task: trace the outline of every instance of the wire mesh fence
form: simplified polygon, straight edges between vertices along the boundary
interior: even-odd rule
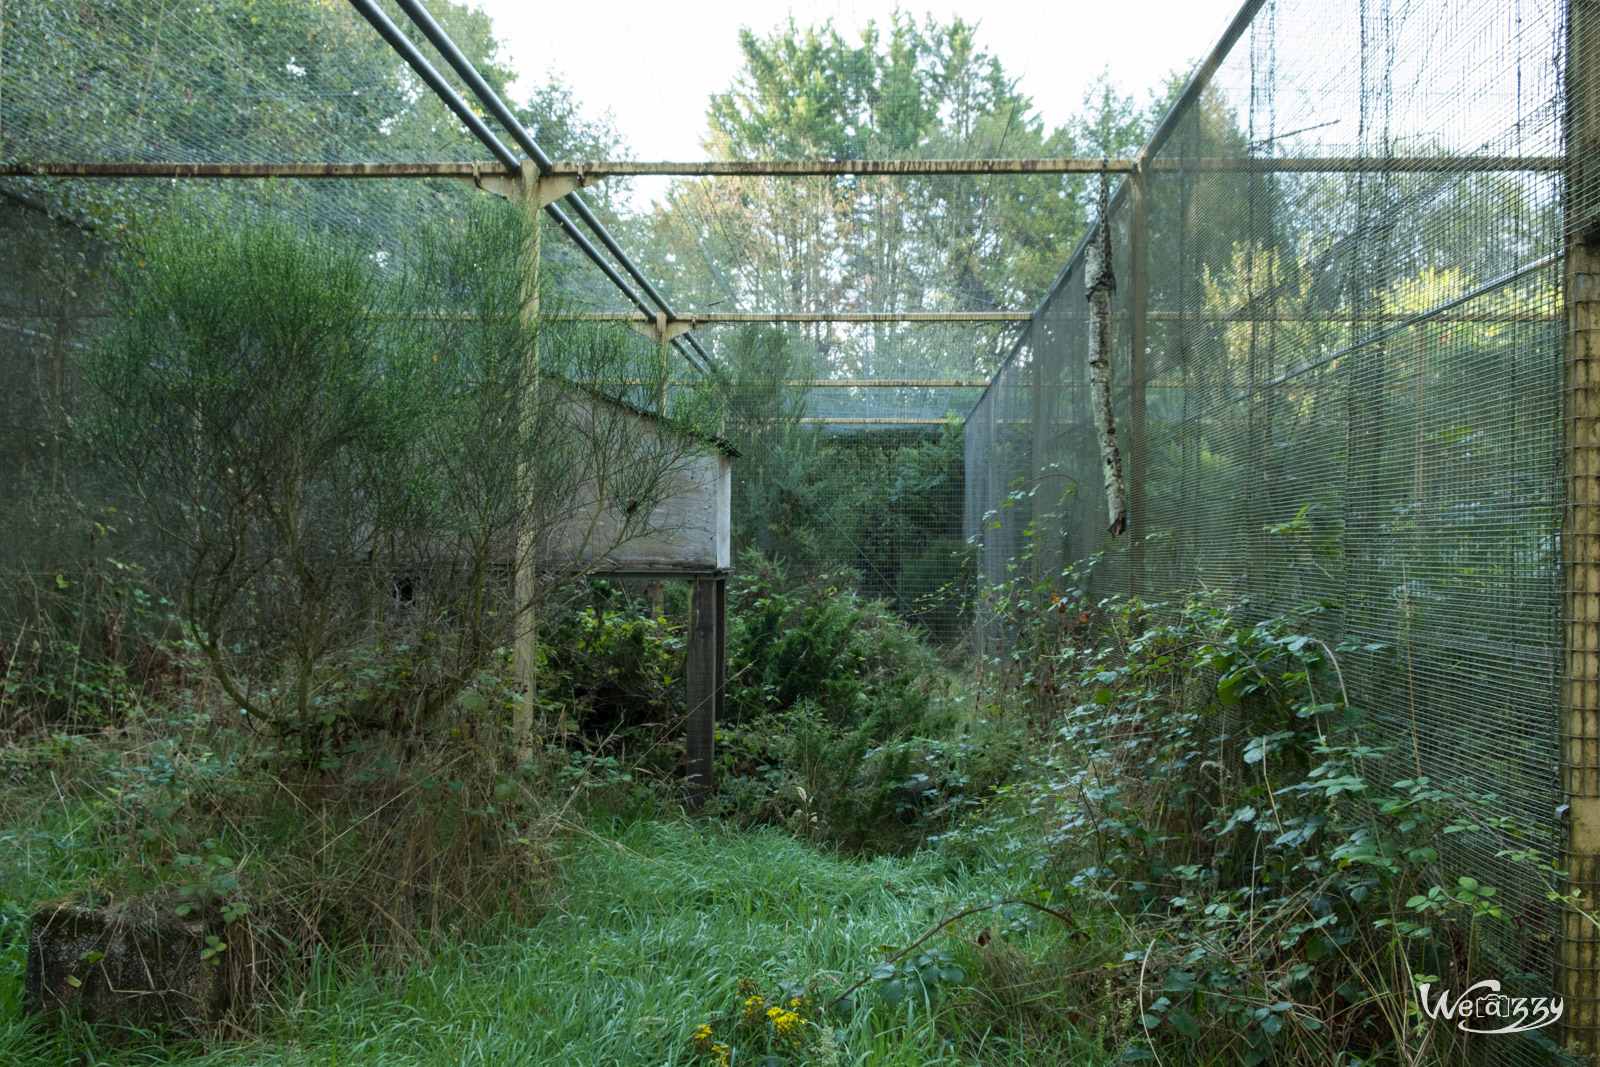
[[[272,2],[201,7],[151,0],[65,8],[42,0],[13,0],[0,13],[0,163],[416,164],[480,159],[488,154],[405,62],[349,6]],[[610,178],[582,193],[678,306],[719,311],[862,315],[994,311],[1044,279],[1082,219],[1072,175],[932,175],[913,177],[718,178],[676,180],[656,210],[627,213],[628,180]],[[959,642],[961,595],[951,574],[965,566],[959,533],[959,466],[941,451],[945,422],[968,410],[1018,330],[1016,322],[816,322],[783,327],[802,359],[788,372],[798,403],[781,464],[742,464],[740,494],[775,502],[738,540],[740,546],[782,545],[807,566],[844,566],[943,640]],[[96,258],[146,221],[176,212],[227,219],[275,218],[357,245],[383,267],[400,271],[413,258],[419,232],[464,218],[483,194],[455,178],[279,179],[11,176],[0,180],[15,241],[0,262],[0,356],[16,389],[2,452],[18,513],[35,513],[42,460],[70,438],[68,412],[86,400],[73,381],[73,356],[104,324]],[[917,140],[918,124],[938,123],[923,86],[845,103],[879,130],[856,149],[890,158],[1036,155],[1038,132],[1022,116],[1027,101],[984,81],[974,66],[971,99],[1006,119],[981,129],[970,114],[934,138]],[[552,86],[517,113],[537,142],[562,159],[615,156],[603,124],[584,122],[566,91]],[[627,314],[633,306],[550,224],[542,248],[545,276],[560,278],[565,308],[578,313]],[[453,9],[439,17],[502,92],[510,72],[497,65],[487,21]],[[716,326],[695,334],[718,366],[729,368],[745,326]],[[387,2],[383,6],[456,91],[471,96],[442,56]],[[674,359],[669,408],[704,383],[690,365]],[[1027,241],[1032,283],[1019,283],[1006,266]],[[749,144],[734,152],[823,152],[829,146]],[[1049,202],[1053,223],[1020,232],[1018,218]],[[915,455],[921,480],[913,486],[894,465]],[[772,460],[758,422],[747,442]],[[888,521],[915,513],[909,534]],[[60,260],[59,268],[41,272],[39,255]]]
[[[1110,537],[1087,381],[1088,308],[1080,249],[966,423],[966,523],[984,580],[1000,581],[1031,546],[1035,573],[1047,578],[1069,563],[1092,560],[1091,589],[1158,599],[1216,589],[1246,599],[1261,614],[1313,607],[1316,632],[1338,647],[1352,702],[1373,712],[1430,777],[1488,795],[1483,814],[1514,816],[1548,854],[1557,851],[1559,681],[1563,664],[1560,527],[1563,506],[1561,201],[1563,15],[1558,4],[1416,4],[1280,0],[1262,5],[1210,77],[1168,117],[1141,176],[1123,185],[1111,221],[1119,287],[1113,307],[1114,408],[1131,500],[1129,535]],[[1548,935],[1557,924],[1542,895],[1490,853],[1472,862],[1506,877],[1520,923]],[[1549,989],[1549,940],[1528,936],[1502,948]],[[979,620],[979,641],[1004,641],[994,620]]]
[[[1087,380],[1088,313],[1082,244],[1020,335],[1013,324],[815,323],[785,327],[795,353],[776,376],[795,396],[780,415],[745,422],[735,541],[820,568],[841,567],[938,637],[1003,641],[994,621],[961,606],[968,566],[987,582],[1091,560],[1093,589],[1159,598],[1207,589],[1245,597],[1263,614],[1314,605],[1320,634],[1340,647],[1353,701],[1377,713],[1431,775],[1495,795],[1485,811],[1514,817],[1554,848],[1563,579],[1562,214],[1590,210],[1562,199],[1566,7],[1554,0],[1275,0],[1247,5],[1232,36],[1166,118],[1112,205],[1114,403],[1131,495],[1128,534],[1108,535]],[[151,0],[94,6],[11,0],[0,13],[0,160],[396,162],[483,158],[480,146],[355,13],[339,4],[183,5]],[[1049,277],[1080,231],[1091,201],[1081,177],[1031,174],[678,180],[652,212],[622,213],[626,193],[586,192],[675,302],[722,311],[887,314],[985,312],[1016,305]],[[7,177],[0,185],[0,389],[0,488],[11,502],[0,547],[13,562],[92,530],[93,517],[28,508],[71,467],[72,353],[100,329],[96,274],[100,243],[140,216],[172,210],[273,214],[363,241],[371,256],[403,259],[415,230],[462,213],[477,191],[452,178],[285,182]],[[862,121],[831,141],[738,141],[750,117],[725,104],[726,154],[920,159],[1068,154],[1086,147],[1048,138],[1022,117],[1027,102],[968,70],[973,86],[994,97],[965,119],[910,92],[840,105]],[[617,313],[631,308],[566,242],[545,241],[544,259],[567,269],[573,308]],[[575,158],[605,154],[594,133],[555,105],[522,116],[549,151]],[[719,367],[734,367],[744,331],[723,327],[699,332]],[[1554,933],[1550,908],[1527,893],[1514,902],[1526,928]],[[1550,940],[1529,939],[1520,964],[1547,973]],[[447,27],[478,56],[485,27],[468,19]],[[750,87],[752,106],[787,99],[780,85]],[[959,438],[940,421],[971,408]]]

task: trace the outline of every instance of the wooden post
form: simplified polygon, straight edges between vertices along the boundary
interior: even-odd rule
[[[1569,807],[1564,867],[1569,873],[1564,889],[1572,903],[1563,910],[1560,952],[1560,994],[1564,999],[1562,1044],[1588,1063],[1600,1053],[1600,932],[1592,918],[1600,908],[1600,68],[1592,60],[1600,44],[1600,0],[1568,0],[1566,64],[1567,216],[1565,223],[1565,346],[1564,444],[1567,498],[1561,538],[1564,553],[1566,662],[1561,695],[1561,783]]]
[[[514,593],[517,616],[513,646],[515,683],[522,698],[513,715],[513,750],[518,765],[530,762],[533,752],[533,726],[538,710],[537,677],[537,615],[533,607],[537,597],[537,548],[534,531],[523,516],[523,524],[518,530],[514,562]],[[527,432],[527,420],[536,417],[539,376],[538,329],[542,208],[539,173],[532,161],[523,161],[521,199],[523,219],[521,314],[523,324],[532,334],[529,358],[524,370],[523,433]],[[526,486],[529,476],[526,465],[519,463],[518,486]]]
[[[1145,535],[1146,420],[1148,280],[1149,181],[1147,169],[1143,165],[1130,176],[1130,290],[1128,307],[1130,346],[1129,436],[1128,449],[1128,578],[1130,596],[1142,596],[1146,591],[1144,548]]]
[[[686,696],[687,714],[685,727],[687,800],[691,808],[701,807],[714,788],[714,732],[724,685],[724,580],[719,578],[695,578],[690,583],[690,610],[686,673]]]

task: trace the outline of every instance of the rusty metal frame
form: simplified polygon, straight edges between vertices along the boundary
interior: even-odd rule
[[[739,177],[1056,175],[1109,173],[1132,174],[1140,170],[1140,159],[1052,158],[1048,159],[818,160],[653,161],[552,161],[541,176],[572,179],[578,188],[607,177]],[[307,179],[452,178],[480,181],[490,177],[517,177],[519,173],[498,161],[392,162],[256,162],[252,163],[27,161],[0,164],[0,177]],[[1145,161],[1145,172],[1175,171],[1233,173],[1559,172],[1564,164],[1563,156],[1490,156],[1330,157],[1266,158],[1251,157]]]

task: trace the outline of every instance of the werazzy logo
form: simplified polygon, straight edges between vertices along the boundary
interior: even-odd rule
[[[1501,982],[1489,978],[1467,988],[1452,1004],[1449,991],[1441,988],[1435,1001],[1430,1003],[1431,982],[1418,985],[1420,1005],[1424,1014],[1433,1020],[1455,1021],[1458,1029],[1464,1032],[1486,1034],[1509,1034],[1538,1029],[1552,1024],[1561,1018],[1564,1010],[1564,999],[1555,997],[1514,997],[1501,993]]]

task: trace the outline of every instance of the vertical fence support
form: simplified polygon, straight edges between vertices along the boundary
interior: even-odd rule
[[[1030,555],[1031,579],[1037,584],[1054,572],[1045,559],[1047,544],[1051,539],[1046,537],[1047,516],[1053,514],[1059,494],[1054,488],[1052,476],[1053,469],[1048,461],[1053,413],[1054,389],[1059,382],[1058,361],[1049,359],[1052,347],[1045,338],[1042,318],[1035,314],[1029,343],[1031,348],[1031,392],[1030,451],[1031,481],[1030,516],[1031,542],[1019,546]]]
[[[1562,533],[1565,579],[1566,662],[1561,695],[1562,790],[1569,805],[1565,862],[1569,903],[1563,912],[1560,954],[1561,994],[1565,999],[1563,1044],[1585,1058],[1600,1055],[1600,931],[1581,910],[1593,914],[1600,906],[1600,243],[1600,71],[1593,60],[1600,51],[1600,0],[1569,0],[1567,7],[1567,168],[1565,248],[1564,442],[1567,498]]]
[[[656,315],[657,361],[656,371],[658,378],[655,400],[657,414],[664,419],[667,413],[667,394],[671,360],[671,336],[668,329],[667,317],[665,311],[658,311]]]
[[[1130,283],[1129,306],[1130,366],[1128,468],[1128,575],[1130,596],[1142,596],[1146,591],[1145,560],[1146,399],[1147,365],[1149,188],[1149,170],[1142,163],[1130,177]]]
[[[725,679],[725,577],[701,577],[690,581],[690,610],[686,673],[686,696],[687,716],[685,726],[687,802],[692,809],[701,806],[714,788],[714,725],[721,716]]]
[[[518,765],[531,761],[533,750],[533,728],[538,706],[536,666],[537,660],[537,617],[533,607],[537,596],[537,551],[533,531],[525,522],[518,528],[513,564],[516,619],[513,649],[515,683],[521,698],[513,713],[513,749]],[[523,326],[532,332],[528,360],[523,370],[523,433],[528,433],[527,420],[536,416],[539,373],[538,335],[542,205],[539,174],[532,161],[524,160],[521,178],[521,201],[523,220],[521,315]],[[517,481],[519,488],[526,485],[528,472],[520,468]]]
[[[707,743],[707,765],[706,786],[708,791],[715,788],[714,769],[711,765],[714,754],[714,732],[716,723],[724,719],[725,709],[727,656],[726,651],[726,599],[727,581],[725,577],[717,577],[714,581],[714,616],[715,636],[712,651],[714,659],[715,674],[714,691]]]

